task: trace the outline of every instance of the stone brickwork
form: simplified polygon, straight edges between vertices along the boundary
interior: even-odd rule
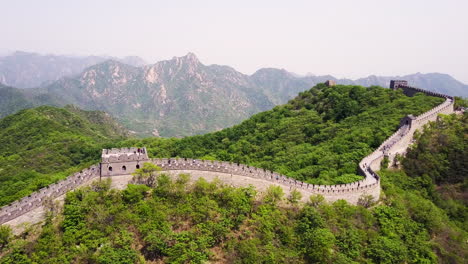
[[[97,177],[110,177],[122,175],[130,175],[145,162],[152,162],[167,171],[203,171],[214,172],[233,177],[237,176],[249,179],[258,185],[259,181],[283,186],[283,188],[296,189],[307,195],[320,194],[328,201],[333,202],[342,198],[352,204],[356,204],[362,195],[370,195],[377,200],[380,195],[380,179],[376,172],[380,169],[381,162],[386,156],[392,161],[397,154],[404,154],[411,143],[415,131],[421,128],[430,121],[435,121],[439,114],[451,114],[454,110],[454,101],[453,97],[423,90],[418,88],[407,86],[406,81],[392,81],[392,88],[397,89],[401,88],[406,95],[412,96],[419,91],[431,96],[443,97],[445,101],[436,107],[416,117],[410,116],[403,118],[398,130],[381,144],[378,148],[359,163],[359,172],[365,178],[354,183],[333,185],[315,185],[302,182],[271,171],[246,165],[220,161],[208,161],[193,159],[176,159],[172,158],[166,159],[149,159],[145,148],[104,149],[102,153],[102,162],[98,165],[94,165],[80,173],[76,173],[61,181],[51,185],[0,209],[0,224],[7,222],[41,206],[46,198],[55,198]],[[249,180],[244,183],[249,184]]]
[[[399,129],[391,136],[387,139],[372,153],[366,157],[360,162],[359,166],[361,174],[366,176],[367,179],[373,176],[378,179],[376,171],[380,170],[381,161],[387,156],[392,163],[395,159],[396,155],[404,155],[409,145],[412,143],[414,132],[422,128],[426,124],[431,121],[436,121],[439,114],[450,114],[454,112],[454,98],[450,96],[428,91],[414,87],[408,86],[406,81],[399,80],[397,81],[391,81],[391,89],[402,89],[405,95],[412,96],[419,92],[423,93],[430,96],[440,97],[446,99],[443,103],[428,111],[416,117],[410,115],[402,119]]]
[[[316,185],[303,182],[272,171],[241,164],[219,161],[210,161],[180,158],[180,159],[170,158],[172,159],[152,159],[151,162],[167,171],[175,170],[178,171],[207,171],[233,175],[233,177],[238,176],[244,176],[249,178],[258,179],[290,189],[296,189],[300,191],[304,194],[310,195],[321,194],[327,201],[332,202],[341,199],[347,200],[350,204],[356,204],[362,195],[371,195],[377,200],[380,194],[380,182],[378,178],[368,179],[363,179],[353,183],[333,185]]]
[[[332,80],[326,80],[324,84],[329,87],[334,86],[336,85],[336,81]]]
[[[2,224],[18,217],[26,213],[39,207],[43,206],[43,201],[48,198],[52,199],[56,198],[77,187],[91,180],[100,176],[100,170],[98,165],[94,165],[89,168],[81,171],[70,176],[65,179],[41,189],[28,196],[16,201],[9,205],[2,207],[0,211],[0,224]]]
[[[113,149],[102,149],[101,172],[101,176],[111,176],[126,175],[131,174],[137,169],[145,162],[149,161],[149,159],[146,148],[126,148],[118,149],[113,148]]]

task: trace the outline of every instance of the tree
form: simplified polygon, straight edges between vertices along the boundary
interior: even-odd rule
[[[268,204],[275,205],[283,199],[284,193],[283,189],[279,186],[274,185],[270,185],[267,189],[264,198],[264,202]]]
[[[288,202],[292,205],[297,205],[298,203],[302,198],[302,193],[299,191],[295,189],[291,191],[288,197]]]
[[[140,185],[128,184],[127,188],[122,192],[124,201],[128,203],[136,203],[144,199],[145,195],[150,189],[149,187],[145,185]]]
[[[364,194],[360,196],[358,200],[358,205],[360,205],[366,208],[368,208],[375,204],[374,197],[371,195],[366,195]]]
[[[7,246],[12,236],[12,231],[10,227],[11,226],[5,225],[1,225],[0,228],[0,249],[2,249]]]
[[[134,175],[132,182],[138,184],[144,184],[148,186],[149,187],[154,187],[154,186],[156,182],[156,176],[158,172],[162,170],[159,166],[153,164],[148,162],[147,162],[143,164],[142,168],[138,169],[136,169],[134,173],[131,175]]]
[[[322,195],[318,194],[316,195],[312,195],[309,197],[310,203],[313,207],[318,207],[322,204],[324,203],[325,199]]]

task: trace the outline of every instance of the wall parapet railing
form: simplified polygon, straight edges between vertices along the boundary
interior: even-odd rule
[[[32,194],[3,207],[0,210],[0,224],[3,224],[39,207],[43,206],[44,199],[53,199],[58,197],[86,182],[94,178],[99,177],[100,173],[99,165],[93,165],[93,166],[71,175],[64,179],[40,189]]]
[[[398,154],[398,151],[405,150],[411,142],[414,132],[430,121],[436,121],[438,114],[448,114],[453,113],[454,101],[453,97],[413,87],[401,85],[397,88],[401,88],[410,96],[417,92],[421,92],[431,96],[446,98],[443,103],[418,116],[409,124],[403,125],[388,138],[375,150],[359,162],[358,171],[365,178],[352,183],[331,185],[318,185],[306,183],[275,172],[242,164],[222,161],[212,161],[183,158],[173,158],[151,159],[151,162],[166,170],[195,170],[219,172],[265,180],[314,194],[319,194],[329,197],[348,200],[350,194],[356,194],[361,195],[369,193],[378,200],[380,193],[380,176],[375,172],[379,170],[383,158]],[[89,168],[73,174],[62,180],[41,189],[28,196],[14,202],[0,209],[0,225],[16,218],[43,205],[44,199],[53,199],[58,197],[90,180],[100,176],[106,177],[101,170],[101,165],[94,165]],[[106,162],[138,162],[148,160],[145,149],[140,154],[127,156],[122,158],[110,156],[106,158]],[[141,150],[136,148],[126,148],[122,150],[113,149],[103,154],[107,155],[139,151]]]

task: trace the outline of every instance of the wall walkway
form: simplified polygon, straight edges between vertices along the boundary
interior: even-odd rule
[[[404,124],[391,136],[381,144],[378,148],[359,163],[359,171],[365,178],[354,183],[334,185],[317,185],[305,183],[274,172],[241,164],[218,161],[206,161],[194,159],[152,159],[151,162],[168,171],[202,171],[215,172],[221,175],[240,176],[246,179],[250,179],[251,183],[271,183],[281,186],[285,189],[296,189],[307,195],[319,194],[324,196],[326,200],[331,202],[340,199],[346,200],[352,204],[356,204],[362,195],[370,195],[377,200],[380,195],[380,179],[376,172],[380,169],[381,162],[386,156],[392,161],[397,154],[404,154],[412,140],[414,132],[430,121],[436,121],[438,114],[453,114],[454,97],[439,94],[408,86],[399,86],[404,90],[405,94],[412,95],[416,92],[422,92],[434,96],[445,98],[444,102],[436,107],[416,117],[408,124]],[[102,171],[99,165],[94,165],[87,169],[72,175],[63,180],[44,188],[34,193],[0,209],[0,225],[42,206],[45,199],[54,199],[83,184],[101,176],[115,177]],[[116,162],[139,163],[146,161],[147,157],[136,155],[137,159],[133,161],[131,157],[126,157],[124,161],[117,158]],[[118,153],[117,148],[108,153]],[[124,174],[132,174],[130,170]],[[244,183],[249,184],[249,180]]]

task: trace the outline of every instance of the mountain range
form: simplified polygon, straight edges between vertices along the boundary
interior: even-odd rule
[[[118,58],[106,56],[70,56],[48,55],[42,55],[35,53],[17,51],[12,54],[0,57],[0,83],[19,88],[29,88],[36,87],[50,83],[66,76],[71,76],[79,74],[85,69],[90,66],[101,63],[107,60],[111,59],[135,66],[141,66],[147,63],[142,59],[135,56],[130,56],[122,58]]]
[[[391,79],[406,79],[412,85],[430,90],[453,95],[468,96],[468,86],[445,74],[435,73],[386,77],[372,76],[355,80],[347,79],[338,79],[329,75],[317,76],[313,75],[299,76],[283,69],[263,68],[251,75],[243,74],[228,66],[216,65],[203,65],[192,52],[184,56],[143,66],[138,63],[134,66],[112,59],[87,67],[78,74],[69,74],[56,80],[43,80],[41,87],[29,89],[21,89],[0,86],[0,117],[17,111],[21,109],[45,104],[60,106],[71,104],[87,110],[100,110],[110,113],[135,134],[141,136],[149,136],[178,137],[204,133],[217,130],[234,125],[256,113],[270,109],[277,105],[285,103],[300,92],[307,90],[311,87],[328,79],[335,80],[340,84],[353,84],[365,86],[377,85],[387,87]],[[0,71],[0,76],[6,76],[8,72]]]

